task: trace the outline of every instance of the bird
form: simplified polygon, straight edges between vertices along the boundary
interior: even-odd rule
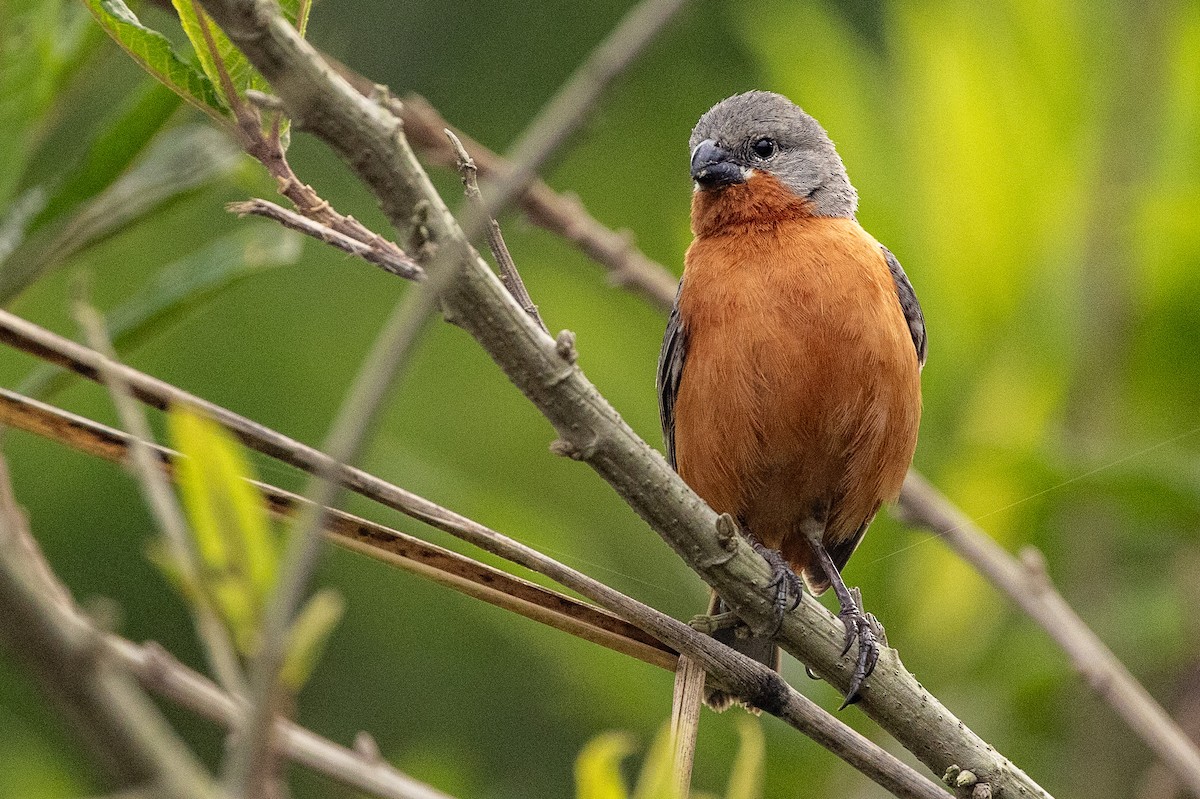
[[[843,656],[859,643],[844,707],[856,701],[878,658],[882,626],[861,607],[861,593],[847,588],[841,573],[883,503],[896,499],[914,454],[921,413],[921,374],[927,355],[926,321],[912,285],[896,257],[857,222],[857,194],[830,137],[814,118],[782,94],[751,90],[720,101],[700,117],[690,137],[691,225],[693,236],[666,329],[657,371],[658,399],[668,461],[688,485],[718,514],[727,514],[772,568],[769,588],[775,591],[775,628],[764,632],[719,630],[714,637],[779,670],[779,651],[772,641],[786,611],[802,599],[802,582],[815,597],[833,587],[845,632]],[[734,700],[713,688],[705,701],[719,711]],[[709,613],[732,615],[716,593]]]

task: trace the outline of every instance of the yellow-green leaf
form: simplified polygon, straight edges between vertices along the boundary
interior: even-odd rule
[[[257,491],[248,481],[252,471],[240,447],[222,427],[187,406],[174,406],[167,417],[173,443],[183,456],[177,465],[177,478],[204,572],[201,578],[218,611],[229,626],[243,652],[251,652],[257,639],[257,630],[265,600],[275,581],[278,557],[278,546]]]
[[[219,121],[228,120],[228,109],[212,82],[205,74],[181,58],[164,35],[143,25],[134,13],[120,0],[83,0],[86,6],[104,30],[146,70],[182,97]]]
[[[610,732],[596,737],[587,744],[578,756],[575,767],[577,799],[628,799],[629,795],[620,774],[620,762],[635,749],[631,737],[624,733]]]
[[[288,648],[280,678],[287,687],[294,692],[304,685],[310,676],[323,651],[330,634],[344,613],[344,604],[339,594],[327,589],[318,592],[309,600],[293,624],[289,635]]]

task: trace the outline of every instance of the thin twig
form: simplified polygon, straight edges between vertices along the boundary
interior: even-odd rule
[[[665,669],[674,669],[678,653],[614,614],[396,530],[337,510],[325,509],[325,531],[328,541],[560,630]],[[0,388],[0,425],[20,429],[105,460],[121,463],[129,456],[130,435],[7,389]],[[282,518],[295,518],[306,501],[299,496],[259,481],[250,481],[261,493],[268,511]],[[179,455],[166,447],[151,445],[157,464],[170,471]]]
[[[223,779],[232,796],[250,797],[259,795],[261,785],[270,775],[272,723],[282,688],[278,678],[285,661],[290,629],[303,601],[319,556],[324,509],[334,504],[342,487],[333,480],[334,470],[322,468],[315,471],[306,495],[309,501],[293,527],[282,560],[279,578],[265,608],[259,649],[250,669],[250,709],[228,757]],[[429,279],[413,288],[397,305],[375,341],[337,415],[323,447],[333,465],[356,462],[392,383],[411,355],[421,334],[438,306],[439,296],[455,277],[451,268],[432,270]]]
[[[761,707],[784,720],[897,796],[910,797],[945,797],[940,788],[793,690],[774,671],[743,656],[682,623],[640,603],[524,545],[426,499],[352,467],[331,463],[326,455],[223,408],[123,365],[122,374],[139,398],[157,407],[186,402],[227,427],[251,448],[306,471],[329,470],[350,490],[559,582],[641,628],[676,651],[690,653],[724,689],[748,703]],[[96,353],[0,309],[0,340],[96,380]]]
[[[486,229],[488,244],[499,269],[501,281],[516,301],[545,332],[549,332],[521,277],[514,261],[503,238],[502,232],[496,219],[488,216]],[[476,164],[454,132],[447,128],[445,133],[455,149],[458,160],[458,168],[467,199],[478,207],[482,206],[483,198],[478,185]]]
[[[75,316],[92,348],[101,355],[99,374],[107,387],[122,424],[131,433],[130,465],[138,479],[139,485],[164,537],[173,562],[179,567],[190,585],[202,587],[204,583],[201,562],[181,509],[167,480],[155,466],[151,445],[153,434],[140,406],[133,400],[128,386],[113,365],[117,362],[104,322],[97,311],[79,298],[75,304]],[[237,695],[244,695],[246,687],[240,663],[228,630],[219,619],[207,592],[201,589],[192,605],[197,632],[213,673],[225,688]]]
[[[0,633],[12,653],[26,663],[67,715],[73,729],[89,743],[101,765],[124,786],[155,785],[157,794],[172,799],[219,799],[214,782],[141,689],[105,656],[102,634],[63,595],[70,597],[45,568],[43,559],[30,554],[39,550],[26,528],[24,517],[14,500],[6,466],[0,457],[0,617],[4,618]]]
[[[613,283],[636,293],[663,310],[669,310],[673,301],[677,279],[667,268],[649,258],[635,246],[631,233],[614,231],[593,217],[576,196],[556,192],[541,180],[534,180],[516,202],[530,222],[560,236],[575,245],[590,258],[607,269]],[[507,173],[512,169],[505,159],[450,125],[426,99],[418,95],[408,94],[399,105],[407,140],[419,151],[441,166],[456,168],[457,155],[442,131],[452,129],[470,152],[480,174],[485,181]],[[366,80],[357,75],[352,82],[358,89]],[[347,69],[344,75],[354,75]]]
[[[312,219],[263,199],[252,198],[247,201],[232,202],[225,205],[227,210],[240,216],[255,215],[271,219],[285,227],[297,231],[378,266],[390,273],[411,280],[423,279],[424,271],[414,260],[393,248],[380,248],[377,243],[367,244]]]

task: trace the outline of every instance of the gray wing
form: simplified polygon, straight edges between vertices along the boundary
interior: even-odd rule
[[[668,319],[658,364],[657,381],[660,415],[663,432],[667,458],[672,468],[676,467],[674,440],[675,427],[674,408],[684,364],[686,352],[686,339],[679,311],[679,296],[678,292]]]
[[[927,336],[924,316],[914,290],[899,262],[887,248],[881,245],[881,249],[896,287],[900,304],[909,328],[918,359],[919,366],[924,367],[927,354]]]

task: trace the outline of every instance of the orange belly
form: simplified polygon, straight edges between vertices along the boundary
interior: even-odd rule
[[[779,550],[799,573],[806,572],[811,556],[799,526],[813,515],[826,515],[826,546],[849,542],[885,501],[896,498],[915,449],[920,413],[919,365],[894,284],[878,243],[853,220],[801,216],[770,227],[727,234],[700,235],[689,249],[678,307],[688,347],[675,406],[675,451],[679,474],[718,512],[730,513],[763,544]],[[819,572],[805,576],[818,587],[824,582]]]

